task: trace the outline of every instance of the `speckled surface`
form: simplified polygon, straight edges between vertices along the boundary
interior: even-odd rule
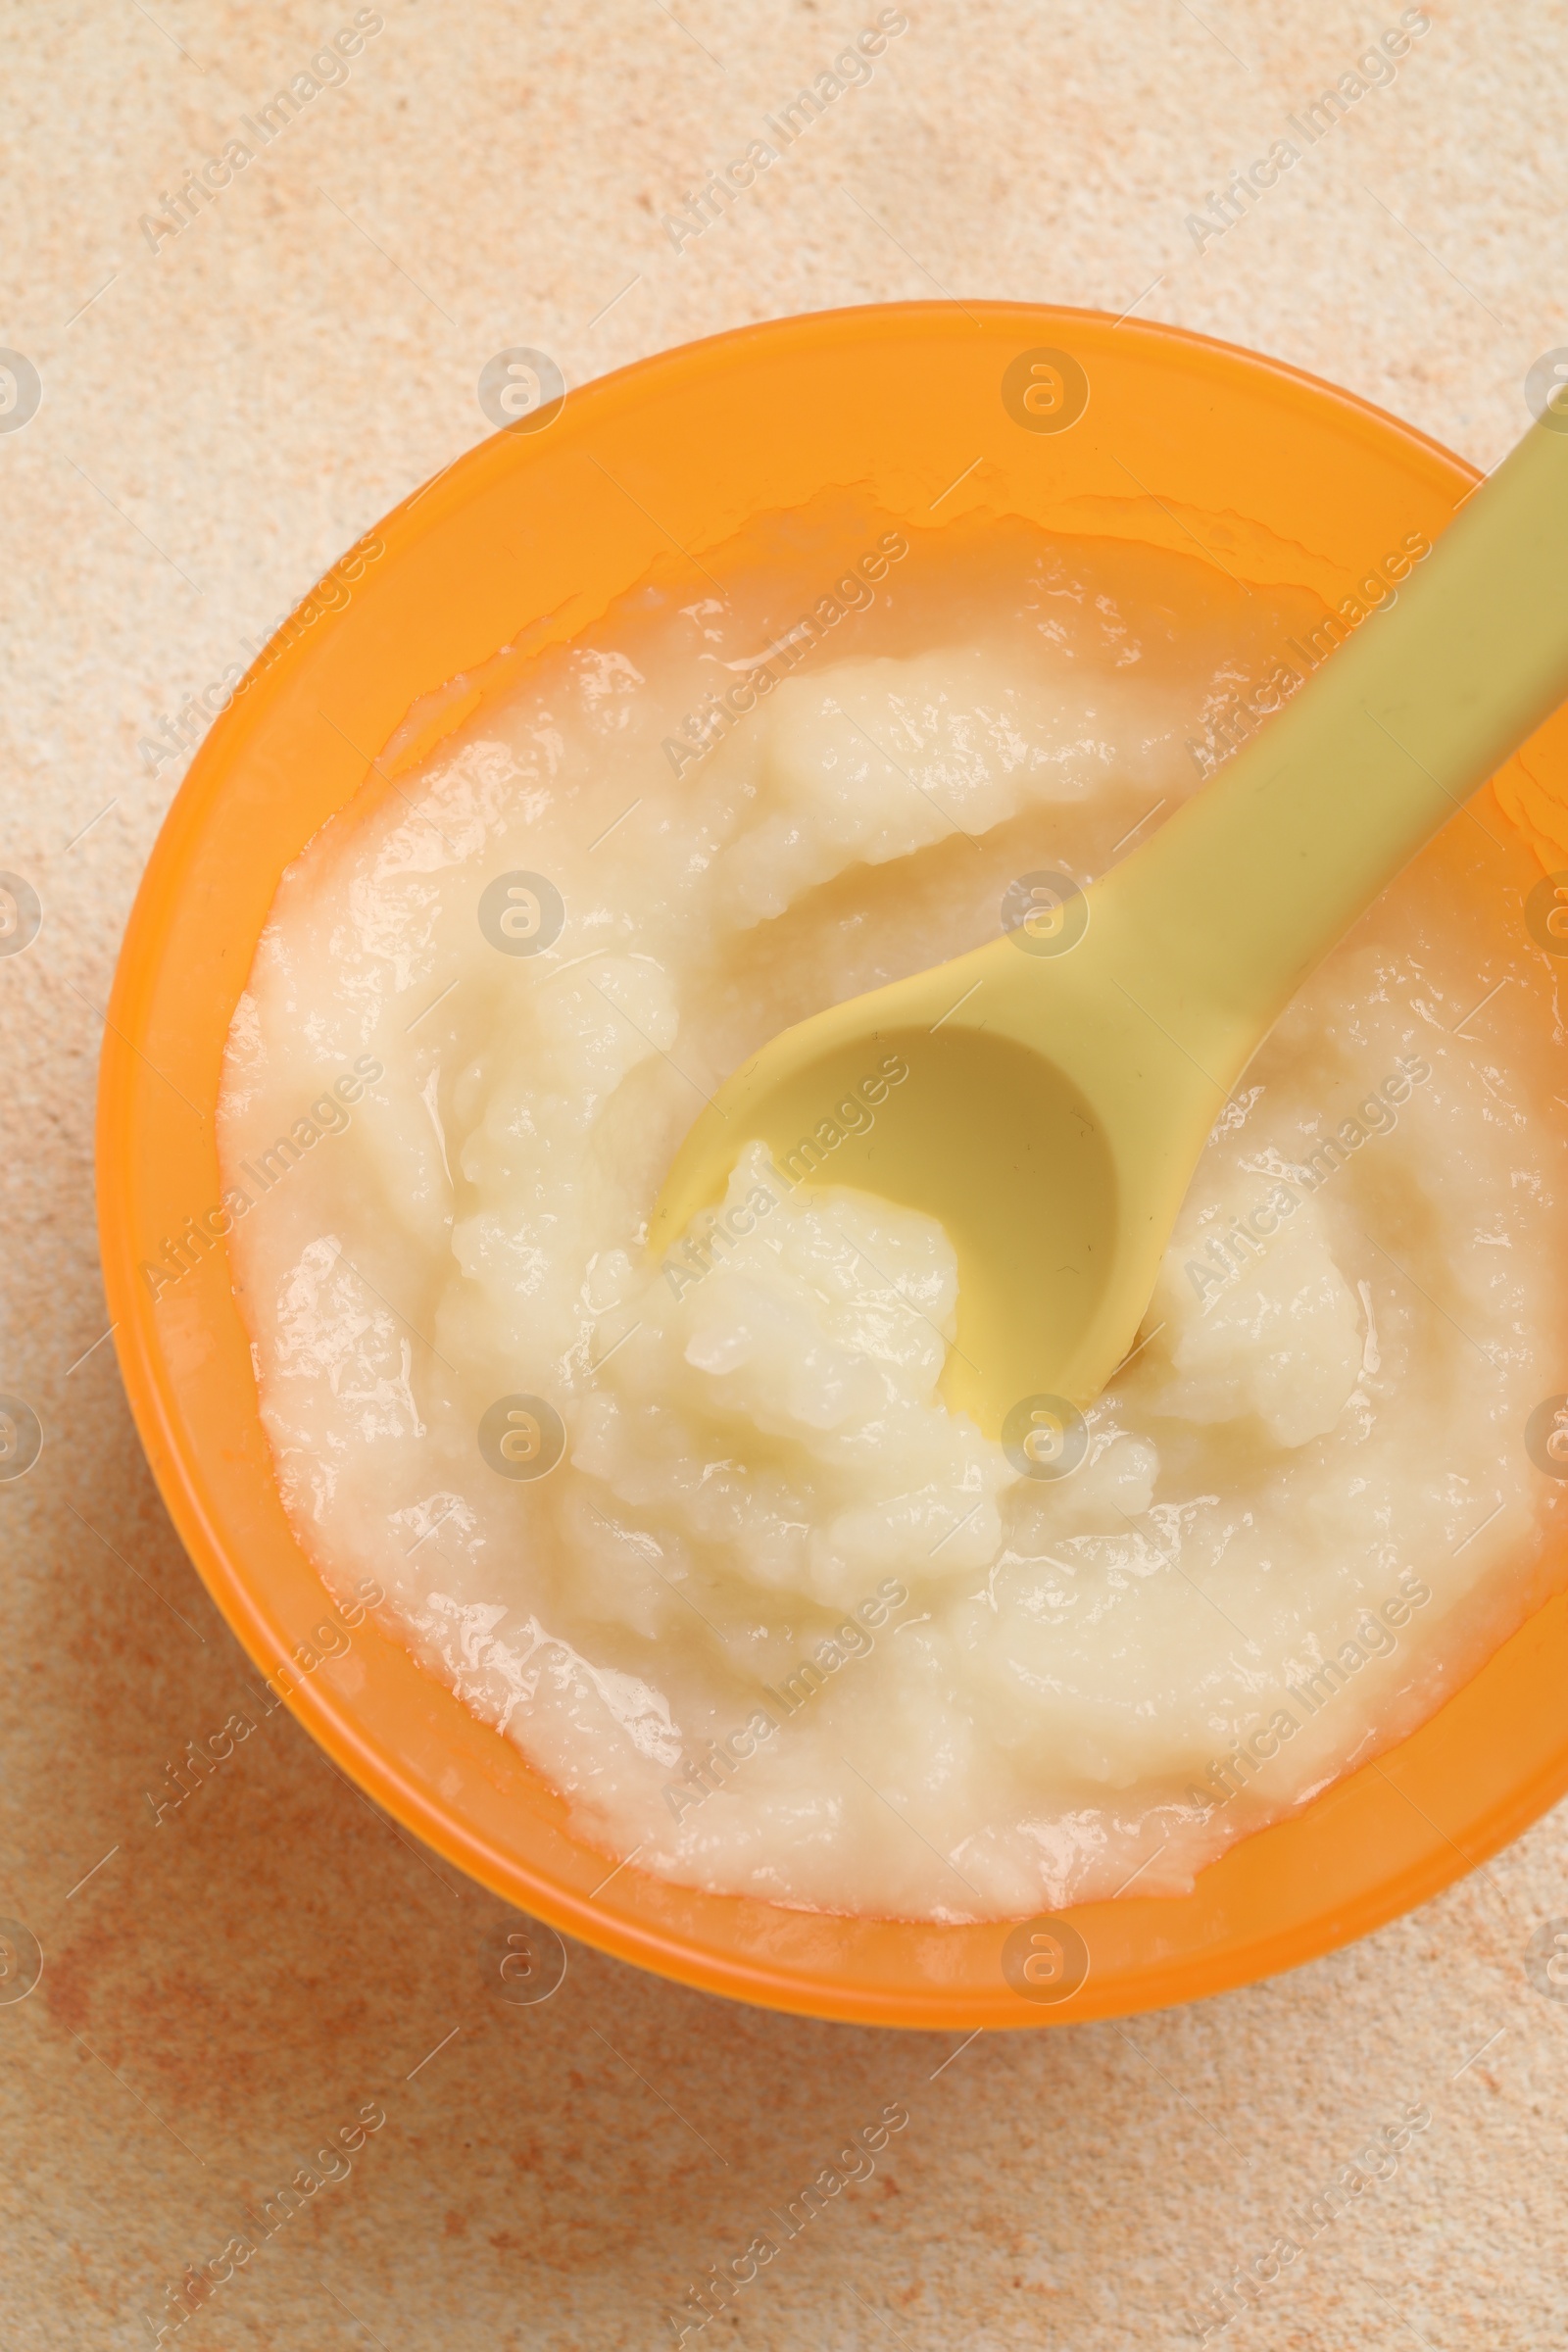
[[[159,721],[228,667],[376,515],[484,432],[474,378],[498,347],[542,346],[576,381],[675,341],[796,309],[947,291],[1130,308],[1253,345],[1353,387],[1490,466],[1521,428],[1526,367],[1568,338],[1568,22],[1552,0],[1436,6],[1390,88],[1369,91],[1249,216],[1199,252],[1185,220],[1401,11],[1182,0],[911,0],[908,30],[724,220],[676,253],[660,220],[874,15],[781,0],[604,0],[593,10],[386,0],[383,29],[178,236],[141,230],[199,155],[219,149],[356,11],[123,0],[3,10],[5,287],[0,338],[38,368],[43,406],[0,444],[7,681],[0,701],[1,863],[39,891],[44,930],[0,968],[7,1240],[0,1387],[32,1402],[49,1439],[36,1469],[0,1491],[6,1618],[1,1912],[30,1927],[46,1956],[35,1991],[1,2008],[0,2338],[7,2346],[262,2347],[655,2347],[677,2339],[668,2314],[889,2102],[910,2117],[875,2164],[733,2298],[707,2337],[759,2347],[1164,2347],[1194,2340],[1239,2263],[1257,2284],[1225,2341],[1252,2347],[1535,2347],[1560,2341],[1568,2007],[1531,1984],[1524,1948],[1568,1903],[1565,1810],[1406,1922],[1279,1982],[1130,2024],[973,2040],[809,2026],[687,1993],[573,1947],[565,1984],[537,2008],[493,2002],[476,1952],[500,1906],[424,1856],[351,1789],[281,1711],[159,1828],[146,1801],[172,1756],[241,1704],[247,1666],[171,1535],[123,1406],[95,1269],[90,1125],[100,1012],[134,884],[184,761],[142,754]],[[170,2293],[368,2101],[386,2121],[204,2304]],[[1315,2237],[1303,2214],[1408,2104],[1431,2121]]]

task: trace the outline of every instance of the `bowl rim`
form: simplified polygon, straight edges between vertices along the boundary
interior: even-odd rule
[[[1439,1826],[1351,1898],[1279,1931],[1236,1929],[1197,1955],[1162,1962],[1112,1989],[1094,1981],[1061,2008],[1027,2006],[999,1985],[996,1995],[927,1986],[874,1994],[848,1990],[820,1968],[782,1965],[764,1950],[720,1955],[687,1931],[624,1913],[521,1865],[447,1811],[402,1760],[377,1749],[357,1727],[346,1698],[322,1675],[299,1680],[284,1701],[333,1762],[397,1821],[467,1875],[557,1928],[631,1963],[702,1989],[812,2017],[916,2028],[1032,2028],[1126,2014],[1203,1996],[1315,1958],[1393,1919],[1484,1861],[1568,1790],[1568,1738],[1464,1817],[1461,1843]],[[198,749],[162,823],[126,924],[105,1024],[97,1111],[98,1224],[106,1292],[122,1381],[145,1451],[175,1530],[228,1626],[261,1671],[276,1641],[192,1459],[147,1288],[138,1280],[128,1202],[131,1170],[152,1085],[141,1048],[162,949],[160,911],[220,805],[226,768],[266,718],[301,659],[302,638],[282,623]],[[751,357],[902,331],[957,331],[956,318],[1019,330],[1112,332],[1129,348],[1220,368],[1320,412],[1348,416],[1465,495],[1483,476],[1428,435],[1342,388],[1285,363],[1185,328],[1056,304],[915,302],[862,305],[748,324],[638,360],[567,394],[589,419],[681,377]],[[1527,1655],[1526,1680],[1546,1675],[1546,1654],[1568,1646],[1568,1596],[1541,1607],[1416,1733],[1334,1784],[1301,1812],[1245,1838],[1200,1875],[1200,1883],[1256,1840],[1283,1838],[1316,1807],[1337,1802],[1373,1773],[1395,1787],[1399,1764],[1509,1651]],[[504,430],[474,445],[397,504],[373,529],[388,551],[414,551],[445,515],[481,497],[514,461],[517,443]],[[328,609],[310,632],[313,645],[325,643],[344,615]],[[931,1923],[893,1923],[927,1937]]]

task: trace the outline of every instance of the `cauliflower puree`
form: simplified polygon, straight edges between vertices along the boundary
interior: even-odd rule
[[[1194,561],[996,521],[922,533],[826,502],[708,559],[703,589],[648,582],[572,644],[523,660],[423,761],[383,769],[284,875],[230,1034],[220,1124],[232,1263],[285,1509],[329,1588],[384,1587],[384,1617],[429,1670],[520,1746],[605,1854],[682,1883],[842,1912],[939,1920],[1021,1916],[1120,1892],[1177,1891],[1227,1845],[1413,1728],[1539,1600],[1556,1487],[1527,1456],[1524,1423],[1561,1378],[1565,1107],[1553,1096],[1554,974],[1518,916],[1536,871],[1487,795],[1375,906],[1292,1006],[1209,1138],[1135,1350],[1092,1412],[1072,1475],[1050,1444],[1009,1453],[943,1398],[957,1289],[954,1250],[934,1220],[832,1183],[832,1160],[802,1184],[746,1144],[723,1207],[662,1264],[644,1247],[659,1183],[696,1110],[752,1049],[806,1013],[979,945],[1041,871],[1095,877],[1199,786],[1211,750],[1300,682],[1299,646],[1320,609],[1303,590],[1243,590]],[[858,1126],[909,1072],[890,1055],[837,1113]]]

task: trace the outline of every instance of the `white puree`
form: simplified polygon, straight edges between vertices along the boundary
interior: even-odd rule
[[[662,745],[708,693],[736,681],[881,526],[839,516],[732,561],[726,602],[641,589],[574,646],[547,654],[424,762],[325,829],[283,878],[231,1036],[220,1123],[237,1280],[285,1504],[304,1545],[340,1594],[370,1574],[415,1654],[524,1750],[603,1851],[681,1882],[841,1911],[938,1919],[1034,1914],[1073,1900],[1184,1888],[1200,1864],[1414,1725],[1535,1603],[1554,1485],[1530,1465],[1521,1435],[1531,1409],[1562,1381],[1564,1109],[1550,1095],[1551,973],[1517,915],[1535,870],[1487,797],[1371,912],[1289,1013],[1208,1145],[1138,1352],[1094,1412],[1085,1466],[1056,1484],[1027,1479],[940,1394],[956,1295],[954,1255],[937,1224],[844,1188],[790,1190],[751,1152],[729,1197],[783,1196],[702,1280],[669,1281],[642,1248],[660,1178],[703,1099],[754,1045],[809,1011],[994,937],[1007,881],[1043,866],[1096,874],[1138,820],[1197,787],[1192,742],[1261,693],[1313,609],[1302,595],[1242,597],[1196,564],[1045,540],[1015,525],[926,536],[677,782]],[[548,877],[565,905],[564,930],[542,954],[498,953],[475,918],[482,887],[518,868]],[[564,1422],[565,1457],[536,1480],[499,1474],[475,1435],[488,1407],[517,1394],[547,1398]],[[1261,1240],[1220,1280],[1211,1237],[1252,1213]],[[329,1089],[357,1060],[384,1072],[341,1111]]]

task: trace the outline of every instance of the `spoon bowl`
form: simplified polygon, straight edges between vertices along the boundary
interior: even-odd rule
[[[1009,968],[1020,953],[1006,937],[927,972],[823,1012],[792,1028],[737,1072],[690,1132],[663,1187],[651,1247],[674,1251],[684,1231],[716,1197],[741,1143],[762,1140],[784,1184],[843,1184],[938,1217],[956,1249],[959,1272],[958,1328],[942,1383],[946,1400],[995,1436],[1024,1401],[1093,1396],[1097,1368],[1149,1298],[1161,1245],[1128,1226],[1128,1186],[1118,1171],[1117,1119],[1098,1071],[1136,1045],[1115,996],[1107,997],[1090,958],[1033,977],[1054,1014],[1049,1045],[1007,1016]],[[1164,1115],[1201,1141],[1213,1117],[1206,1082],[1189,1085],[1165,1062]]]

